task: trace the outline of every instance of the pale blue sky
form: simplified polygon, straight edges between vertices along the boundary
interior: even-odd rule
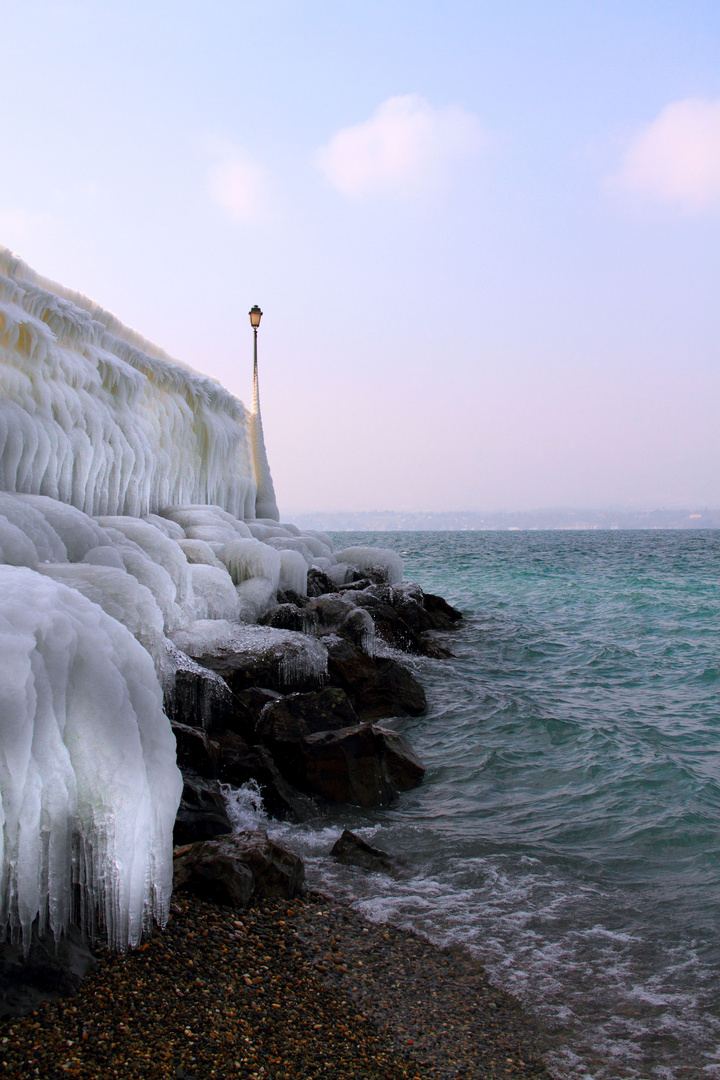
[[[259,334],[263,417],[281,509],[427,509],[720,505],[719,367],[720,337],[720,3],[651,0],[456,2],[333,0],[324,2],[0,2],[3,63],[3,122],[0,143],[0,239],[40,272],[86,292],[164,348],[249,400],[251,347],[247,309],[258,302],[266,313]]]

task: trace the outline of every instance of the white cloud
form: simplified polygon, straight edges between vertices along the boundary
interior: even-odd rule
[[[346,195],[357,196],[368,194],[410,194],[420,192],[444,179],[453,165],[476,152],[486,140],[477,117],[458,107],[435,108],[418,94],[391,97],[381,104],[368,120],[342,129],[317,153],[317,163],[333,186]]]
[[[251,221],[261,219],[265,216],[266,206],[266,184],[263,171],[260,166],[245,155],[236,147],[229,143],[221,143],[218,148],[219,161],[210,169],[208,179],[209,192],[214,200],[234,219],[240,221]]]
[[[611,180],[612,186],[680,204],[689,211],[698,211],[715,205],[720,206],[720,100],[685,99],[667,105],[654,121],[637,136],[629,148],[621,172]]]

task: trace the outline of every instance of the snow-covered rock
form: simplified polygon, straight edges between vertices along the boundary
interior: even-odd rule
[[[385,568],[388,573],[388,582],[392,585],[403,581],[403,562],[401,557],[394,551],[390,549],[377,548],[369,546],[355,546],[347,548],[335,553],[335,557],[338,562],[343,562],[353,565],[362,571],[376,565]]]

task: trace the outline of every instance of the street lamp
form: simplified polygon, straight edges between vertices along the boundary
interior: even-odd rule
[[[263,313],[258,305],[254,305],[250,310],[249,314],[251,325],[256,333],[261,317]]]

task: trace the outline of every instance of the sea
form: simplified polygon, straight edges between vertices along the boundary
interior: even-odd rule
[[[304,827],[268,823],[271,833],[305,855],[310,885],[346,899],[367,918],[411,929],[442,945],[459,943],[481,960],[495,983],[516,995],[548,1033],[547,1064],[559,1079],[720,1078],[720,531],[642,531],[333,533],[336,543],[390,547],[403,555],[406,577],[462,609],[465,622],[449,638],[452,660],[410,659],[429,696],[427,715],[390,722],[409,739],[428,768],[424,783],[390,807],[374,811],[343,807]],[[344,826],[394,855],[404,869],[398,879],[335,865],[328,851]]]

